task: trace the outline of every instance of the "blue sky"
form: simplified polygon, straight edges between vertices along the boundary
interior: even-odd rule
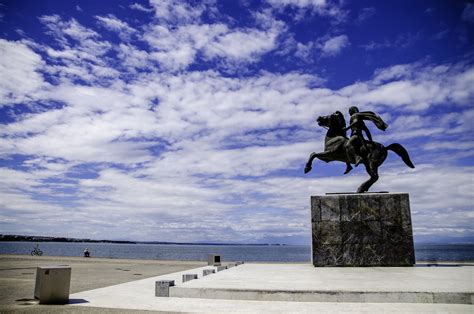
[[[0,233],[108,239],[310,244],[309,199],[312,194],[354,190],[367,176],[360,167],[343,177],[344,164],[315,162],[312,173],[303,175],[304,165],[311,151],[323,151],[324,130],[315,124],[316,117],[339,110],[345,113],[352,104],[379,113],[390,126],[385,133],[370,126],[374,139],[386,145],[400,141],[408,150],[417,169],[408,169],[398,157],[391,154],[381,169],[381,178],[372,191],[410,192],[415,241],[472,241],[474,234],[473,191],[474,49],[474,3],[466,1],[327,1],[323,0],[201,1],[22,1],[0,1],[0,194]]]

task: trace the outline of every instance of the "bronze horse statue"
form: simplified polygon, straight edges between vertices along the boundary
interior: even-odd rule
[[[346,135],[346,123],[343,114],[338,111],[330,115],[317,117],[317,124],[328,129],[325,139],[325,147],[324,152],[318,153],[312,152],[306,164],[304,172],[306,173],[311,172],[313,160],[316,158],[326,162],[339,161],[346,163],[350,163],[347,156],[346,145],[348,139]],[[393,143],[386,147],[382,144],[367,140],[366,145],[367,150],[365,159],[363,163],[370,178],[359,186],[357,193],[367,192],[370,187],[379,179],[378,168],[382,165],[386,158],[389,150],[394,152],[401,157],[407,166],[411,168],[415,168],[406,149],[401,145],[397,143]]]

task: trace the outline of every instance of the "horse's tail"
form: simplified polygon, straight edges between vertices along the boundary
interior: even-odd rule
[[[400,144],[396,143],[393,143],[386,147],[387,150],[390,150],[394,152],[401,157],[405,164],[411,168],[415,168],[415,167],[410,159],[409,155],[406,149]]]

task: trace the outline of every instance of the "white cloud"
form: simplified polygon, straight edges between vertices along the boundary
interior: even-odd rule
[[[128,23],[124,22],[112,15],[111,14],[107,16],[96,16],[96,18],[102,26],[111,31],[117,32],[119,36],[122,40],[126,40],[129,39],[132,34],[136,32],[136,30],[128,25]]]
[[[374,82],[376,85],[371,87],[362,85],[365,89],[360,92],[353,95],[353,99],[357,102],[398,106],[406,106],[413,110],[421,110],[437,104],[443,104],[450,102],[465,106],[469,105],[474,95],[474,91],[470,86],[474,81],[474,69],[463,64],[453,65],[430,66],[424,67],[419,64],[415,63],[410,65],[399,65],[390,67],[376,72],[376,76]]]
[[[313,8],[315,9],[320,8],[326,6],[326,0],[267,0],[267,2],[273,6],[281,7],[288,6],[292,6],[300,8]]]
[[[12,104],[22,102],[27,102],[33,99],[35,94],[43,87],[47,85],[44,81],[42,75],[37,71],[42,67],[43,63],[40,56],[34,52],[24,44],[20,42],[12,42],[0,39],[0,69],[1,74],[0,79],[0,105]]]
[[[330,37],[326,35],[315,40],[307,41],[306,43],[298,42],[290,35],[280,44],[280,48],[277,53],[280,55],[291,55],[292,52],[293,56],[297,57],[311,64],[316,59],[320,59],[330,57],[335,57],[341,54],[342,51],[350,45],[347,35],[341,35]],[[315,58],[315,56],[319,51],[319,58]]]
[[[73,19],[66,21],[57,15],[39,17],[40,21],[49,29],[49,33],[60,45],[62,49],[54,49],[50,47],[38,45],[37,49],[45,51],[49,57],[56,59],[53,63],[45,66],[43,70],[57,80],[68,82],[73,81],[78,78],[87,82],[102,81],[118,76],[118,71],[108,66],[107,63],[101,57],[111,50],[112,46],[109,42],[100,39],[100,35],[92,29],[85,27]]]
[[[97,32],[78,23],[74,18],[67,21],[63,20],[59,15],[50,15],[48,16],[42,16],[38,19],[49,29],[48,33],[61,45],[64,50],[69,50],[73,45],[80,58],[86,57],[92,61],[97,61],[97,56],[101,56],[104,54],[110,49],[111,45],[107,42],[100,40],[100,36]]]
[[[150,58],[148,52],[141,50],[134,46],[130,44],[126,44],[120,43],[118,50],[118,57],[121,61],[121,63],[129,72],[133,72],[137,69],[143,69],[148,67]]]
[[[194,164],[199,173],[208,168],[215,174],[236,175],[230,165],[242,160],[243,165],[238,169],[247,175],[251,173],[264,174],[283,168],[293,168],[296,156],[285,160],[283,152],[278,153],[283,163],[276,168],[271,162],[260,162],[254,165],[255,160],[266,160],[262,157],[243,158],[260,150],[259,156],[273,155],[276,148],[269,147],[265,148],[253,147],[255,141],[260,144],[259,135],[245,136],[249,132],[273,129],[310,127],[316,116],[359,103],[400,107],[407,110],[418,110],[453,100],[458,104],[467,104],[474,91],[468,85],[472,70],[452,66],[442,71],[437,67],[423,67],[407,65],[379,70],[372,82],[361,82],[336,91],[315,87],[307,87],[315,77],[293,73],[282,75],[266,73],[254,78],[225,78],[214,72],[201,72],[173,75],[143,75],[138,81],[106,88],[72,86],[64,84],[41,93],[41,97],[67,104],[64,108],[35,114],[7,126],[4,132],[7,136],[3,141],[4,152],[15,150],[19,153],[59,157],[65,159],[92,162],[104,162],[135,163],[154,159],[148,150],[164,141],[170,143],[171,156],[165,152],[160,162],[168,162],[163,168],[178,172],[186,168],[186,164]],[[427,129],[425,126],[436,122],[427,121],[419,124],[419,128],[405,128],[394,133],[392,137],[406,138],[424,136],[428,134],[443,134],[450,126]],[[248,146],[249,150],[244,154],[220,147],[224,144],[233,145],[231,138],[240,146]],[[176,167],[172,168],[175,150],[180,153]],[[159,102],[155,112],[150,110],[154,98]],[[156,142],[138,140],[141,136]],[[301,155],[306,146],[302,145],[299,151]],[[318,99],[318,106],[314,107],[314,99]],[[215,160],[209,155],[222,156]],[[292,148],[286,148],[288,153],[296,150]],[[301,139],[307,140],[308,136],[304,135]]]
[[[409,33],[403,33],[397,36],[395,39],[391,38],[376,42],[371,40],[369,43],[361,45],[359,46],[368,51],[371,51],[381,49],[386,49],[388,48],[401,50],[412,46],[418,41],[419,41],[422,36],[422,32],[420,30],[419,32]]]
[[[331,2],[324,0],[265,0],[271,7],[280,12],[281,12],[288,8],[296,9],[296,13],[293,17],[298,21],[302,20],[307,13],[312,14],[316,14],[327,17],[331,18],[331,24],[338,24],[343,22],[347,19],[348,11],[344,9],[342,4],[335,2]]]
[[[171,1],[159,1],[151,4],[155,7],[159,19],[145,27],[145,32],[140,34],[125,22],[112,15],[96,17],[100,25],[111,31],[117,32],[122,41],[118,48],[114,47],[118,52],[128,70],[134,71],[138,68],[152,67],[151,61],[155,61],[162,71],[177,71],[185,69],[200,58],[207,60],[222,59],[222,67],[233,67],[237,64],[258,61],[261,55],[275,49],[278,45],[278,37],[284,29],[283,23],[257,13],[255,18],[262,22],[262,28],[230,28],[224,23],[202,23],[199,18],[207,4],[192,7],[186,2],[175,3]],[[100,35],[93,30],[83,26],[74,19],[66,21],[57,15],[41,16],[40,21],[48,27],[50,33],[62,46],[61,51],[50,48],[44,48],[51,57],[61,59],[67,67],[51,66],[47,70],[70,80],[77,76],[87,81],[93,79],[88,75],[91,71],[80,64],[84,58],[94,62],[98,67],[103,65],[98,57],[103,55],[112,49],[112,45],[100,39]],[[151,51],[139,50],[129,41],[134,34],[148,43]],[[117,73],[108,73],[109,78]]]
[[[75,40],[79,42],[99,37],[99,34],[93,30],[85,27],[80,24],[74,19],[67,21],[63,21],[59,15],[46,15],[39,17],[39,20],[49,29],[49,33],[56,38],[59,42],[64,44],[68,38]]]
[[[34,209],[41,205],[44,210],[41,224],[47,234],[47,228],[55,225],[59,234],[72,231],[57,227],[58,216],[54,214],[67,212],[69,217],[65,222],[65,226],[81,219],[87,221],[99,238],[121,238],[121,233],[130,231],[133,239],[144,240],[152,238],[167,241],[209,241],[218,235],[225,241],[259,242],[266,236],[277,237],[299,236],[308,237],[310,226],[307,216],[309,211],[309,196],[326,192],[354,189],[366,176],[363,172],[349,177],[316,178],[312,177],[272,177],[249,181],[236,179],[200,179],[189,177],[161,177],[159,168],[152,167],[139,172],[104,169],[96,179],[79,179],[75,196],[82,198],[78,205],[81,211],[74,211],[60,205],[53,205],[32,200],[28,193],[14,194],[12,183],[3,183],[2,195],[8,206],[6,213],[14,213],[23,219],[32,219],[36,214]],[[453,227],[468,233],[473,231],[469,223],[474,218],[469,215],[471,200],[469,192],[472,188],[471,168],[434,167],[419,165],[418,169],[405,171],[400,162],[398,171],[385,171],[377,185],[379,190],[410,191],[412,218],[416,236],[429,233],[429,228],[436,228],[437,236],[452,235]],[[17,181],[17,186],[40,184],[33,175],[26,178],[24,173],[9,171],[8,179]],[[113,221],[107,229],[107,234],[101,233],[103,221],[111,221],[113,216]],[[328,167],[326,163],[316,162],[314,172],[321,167]],[[82,229],[74,228],[77,237],[81,235]],[[162,218],[151,220],[149,215]],[[450,198],[439,198],[448,193]],[[186,224],[182,222],[184,216],[187,220]],[[132,220],[135,227],[129,226]],[[130,216],[131,209],[134,214]]]
[[[181,24],[184,23],[196,22],[199,21],[202,14],[206,8],[205,4],[196,4],[198,3],[191,4],[183,1],[173,0],[151,0],[150,5],[154,8],[155,12],[155,16],[159,19],[168,22]]]
[[[276,46],[276,39],[279,33],[275,30],[265,31],[254,30],[250,29],[251,30],[239,30],[227,33],[217,37],[215,40],[205,47],[204,52],[208,57],[222,57],[234,60],[246,60],[251,61],[254,57],[273,50]]]
[[[375,13],[375,8],[371,7],[368,7],[361,9],[355,21],[356,24],[360,24],[362,23],[373,16]]]
[[[312,52],[315,46],[313,42],[308,42],[307,44],[297,43],[296,44],[296,49],[295,56],[300,58],[304,60],[311,61],[312,57]]]
[[[150,58],[158,61],[161,67],[168,70],[177,70],[184,69],[195,61],[199,52],[202,52],[207,59],[220,58],[231,61],[240,62],[251,62],[257,60],[257,57],[276,48],[279,29],[275,27],[265,30],[251,29],[229,29],[226,25],[217,23],[218,24],[194,24],[182,25],[175,28],[170,28],[160,25],[155,25],[146,32],[143,37],[150,45],[155,50],[150,53]]]
[[[378,84],[385,82],[399,79],[404,78],[409,78],[411,79],[416,72],[414,71],[417,65],[415,64],[401,64],[395,65],[390,67],[376,70],[375,73],[374,81]]]
[[[474,150],[474,142],[466,142],[462,143],[456,142],[441,141],[439,142],[434,142],[424,145],[424,149],[431,150],[440,150],[444,149],[453,150],[470,151]]]
[[[154,9],[152,8],[147,8],[142,5],[138,3],[134,3],[129,6],[132,9],[141,11],[146,12],[154,12]]]
[[[322,49],[323,56],[334,56],[339,54],[343,49],[349,45],[349,41],[347,36],[345,35],[341,35],[330,38],[323,43],[322,42],[321,51]]]
[[[467,3],[462,13],[462,17],[461,15],[462,20],[467,22],[470,23],[474,23],[474,4],[472,3]]]

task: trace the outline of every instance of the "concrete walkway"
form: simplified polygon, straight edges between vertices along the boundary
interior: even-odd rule
[[[354,302],[310,302],[304,301],[298,302],[285,300],[284,292],[293,294],[308,291],[351,293],[358,292],[361,296],[368,292],[378,293],[382,292],[393,293],[440,293],[469,294],[472,302],[473,282],[473,267],[466,266],[462,267],[368,268],[314,268],[310,265],[294,264],[245,264],[202,278],[202,271],[211,267],[202,267],[122,284],[78,293],[71,295],[72,307],[90,307],[178,312],[208,313],[212,312],[243,313],[302,313],[327,312],[374,313],[378,312],[391,313],[474,313],[474,307],[470,304],[416,303],[408,303],[402,298],[394,301],[389,299],[382,300],[358,299]],[[177,286],[170,289],[170,293],[173,297],[154,297],[155,282],[159,280],[175,280]],[[240,292],[246,291],[257,295],[259,291],[272,291],[276,291],[274,300],[246,300]],[[207,291],[204,297],[195,294],[192,298],[185,296],[175,297],[183,291],[194,292]],[[199,279],[181,283],[182,274],[197,274]],[[433,300],[421,299],[417,302],[433,302]],[[227,299],[221,299],[223,291],[227,294]],[[454,298],[448,301],[457,302]],[[467,301],[462,298],[463,303]]]

